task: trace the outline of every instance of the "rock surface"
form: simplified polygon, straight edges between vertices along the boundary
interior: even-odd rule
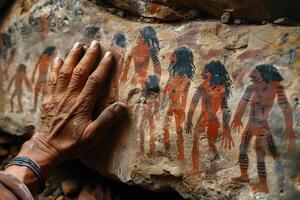
[[[231,177],[239,175],[239,146],[243,135],[233,130],[231,132],[235,146],[229,150],[223,149],[221,139],[228,129],[222,128],[228,119],[228,113],[232,113],[231,122],[238,108],[238,104],[251,81],[248,75],[258,64],[273,64],[284,79],[282,82],[294,119],[288,118],[287,123],[292,122],[295,132],[300,133],[300,108],[299,104],[300,64],[300,27],[262,26],[231,26],[217,22],[193,21],[177,24],[145,24],[120,18],[105,12],[87,1],[58,1],[46,0],[35,5],[27,12],[22,12],[21,4],[16,3],[13,7],[14,11],[6,16],[0,27],[1,70],[0,77],[1,102],[0,118],[0,127],[9,133],[20,134],[31,132],[40,112],[34,111],[35,103],[40,104],[47,75],[55,53],[64,57],[75,41],[89,43],[94,39],[100,40],[103,47],[114,52],[117,62],[113,80],[113,86],[106,104],[119,100],[125,102],[131,107],[129,119],[118,127],[104,143],[82,158],[86,163],[103,174],[114,177],[127,184],[136,184],[155,190],[170,188],[177,190],[183,197],[195,199],[250,199],[255,197],[250,185],[232,182]],[[284,172],[285,161],[281,157],[276,162],[270,157],[266,157],[268,182],[271,197],[278,195],[279,188],[298,190]],[[226,69],[214,74],[223,85],[205,89],[207,96],[197,104],[192,121],[194,125],[191,134],[185,130],[191,108],[196,101],[193,97],[196,91],[204,85],[206,77],[204,68],[209,62],[213,66],[212,71],[223,63]],[[284,152],[284,138],[285,116],[276,100],[270,112],[266,111],[274,139],[278,152]],[[198,121],[201,112],[211,106],[210,102],[215,101],[217,106],[221,106],[219,97],[227,93],[229,93],[221,108],[204,122]],[[251,180],[257,178],[256,159],[253,137],[249,150],[249,176]],[[214,133],[219,132],[215,143],[219,158],[207,143],[212,140],[205,127],[215,128],[219,126]],[[35,75],[34,69],[43,52],[49,52],[53,45],[56,49],[53,55],[48,57],[46,63],[40,64]],[[268,85],[255,93],[261,95],[260,91],[270,94],[274,90]],[[257,115],[247,109],[242,120],[245,125],[250,114]],[[12,78],[17,74],[24,82],[18,85]],[[263,97],[260,106],[271,105]],[[190,170],[196,163],[199,155],[199,165],[196,170]],[[197,123],[204,133],[198,137],[200,130],[194,129]],[[20,94],[22,109],[16,100]],[[268,67],[266,77],[272,79],[274,74],[268,74]],[[197,142],[200,148],[194,148]],[[38,102],[33,99],[36,94]],[[258,113],[263,111],[256,107]]]

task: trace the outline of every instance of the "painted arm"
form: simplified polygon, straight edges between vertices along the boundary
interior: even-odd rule
[[[128,72],[132,59],[132,54],[130,53],[127,58],[124,66],[122,75],[121,80],[121,82],[126,83],[128,79]]]
[[[35,76],[37,69],[40,64],[41,56],[35,66],[33,71],[31,81],[33,85],[35,81]]]
[[[170,76],[164,89],[162,93],[163,93],[161,97],[162,97],[161,100],[161,109],[165,108],[168,102],[167,97],[167,96],[170,91],[171,79],[172,77]]]
[[[286,128],[285,133],[288,139],[289,139],[288,142],[287,148],[288,152],[291,152],[294,148],[297,135],[295,131],[293,129],[293,116],[291,107],[289,103],[286,95],[283,86],[279,85],[277,88],[277,91],[278,103],[284,115],[285,119],[285,124]]]
[[[194,114],[196,108],[199,102],[201,97],[202,97],[204,93],[204,89],[201,84],[201,86],[198,87],[194,95],[193,95],[189,110],[187,115],[187,119],[185,127],[186,131],[188,134],[191,133],[191,130],[193,126],[192,121]]]
[[[234,142],[231,135],[231,130],[229,125],[231,117],[231,110],[229,109],[228,102],[228,96],[225,94],[223,94],[222,103],[221,101],[222,119],[223,132],[222,130],[223,137],[222,140],[221,145],[224,149],[228,149],[229,151],[233,146],[234,148]]]
[[[183,94],[181,96],[181,104],[184,109],[186,106],[187,98],[189,89],[191,85],[191,82],[189,81],[185,84]]]
[[[154,73],[157,77],[160,82],[161,74],[161,65],[158,57],[158,53],[156,49],[155,48],[151,48],[150,52],[152,61],[153,63],[154,69]]]
[[[26,86],[29,91],[32,91],[32,87],[26,75],[24,75],[24,79],[25,83]]]
[[[232,126],[233,130],[237,130],[239,132],[243,127],[242,118],[245,112],[247,105],[250,101],[253,95],[254,91],[254,89],[252,85],[248,86],[242,98],[239,103],[235,114],[232,122]]]
[[[9,91],[12,85],[14,80],[16,77],[16,75],[14,75],[11,79],[7,88],[7,91]]]

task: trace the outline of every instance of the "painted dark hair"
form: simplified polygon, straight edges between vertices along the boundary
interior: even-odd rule
[[[55,50],[55,47],[53,46],[48,46],[48,48],[47,46],[43,52],[43,54],[48,54],[46,55],[51,56]]]
[[[144,97],[147,98],[152,94],[154,93],[158,94],[160,91],[159,80],[157,76],[155,75],[149,75],[147,80],[145,84],[144,93]]]
[[[280,74],[277,68],[270,64],[263,64],[261,65],[257,65],[255,69],[260,73],[263,79],[266,83],[275,82],[280,82],[284,80],[282,76]]]
[[[190,79],[192,80],[194,76],[196,68],[193,62],[194,62],[194,59],[192,51],[188,48],[183,46],[183,47],[176,48],[173,53],[176,57],[176,63],[170,63],[169,67],[168,68],[169,73],[173,76],[175,75],[182,76],[180,77],[186,76]]]
[[[157,37],[156,32],[152,27],[144,27],[144,28],[140,30],[140,34],[143,38],[145,42],[146,43],[152,48],[154,48],[158,53],[160,49],[159,45],[159,41]]]
[[[114,35],[114,39],[113,39],[115,43],[118,47],[125,48],[126,48],[127,44],[125,35],[122,33],[118,33]]]
[[[19,72],[26,73],[27,66],[24,64],[19,64],[17,71]]]
[[[231,93],[231,88],[232,82],[228,73],[224,65],[219,61],[212,61],[205,65],[204,69],[211,73],[212,75],[210,79],[210,83],[214,88],[214,86],[223,85],[225,86],[226,92],[227,97],[229,97]]]

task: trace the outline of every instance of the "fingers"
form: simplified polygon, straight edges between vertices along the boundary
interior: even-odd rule
[[[99,92],[105,88],[106,84],[105,84],[110,73],[111,67],[112,69],[113,60],[113,56],[111,52],[106,52],[105,56],[103,58],[97,68],[89,77],[81,93],[81,95],[90,107],[91,111],[94,107],[95,101]]]
[[[74,44],[74,45],[68,54],[68,55],[59,73],[58,78],[56,89],[55,93],[60,93],[64,91],[68,87],[72,74],[73,70],[75,67],[79,62],[83,55],[84,51],[81,43],[78,42]]]
[[[125,104],[121,103],[114,103],[108,107],[101,113],[99,117],[88,126],[87,131],[87,139],[91,139],[93,142],[97,142],[104,136],[100,134],[99,133],[100,130],[102,132],[100,133],[104,133],[108,130],[120,120],[127,112],[127,108]]]
[[[100,56],[101,52],[101,50],[100,45],[98,41],[94,40],[91,44],[89,48],[87,50],[85,54],[78,64],[74,69],[73,72],[69,86],[70,91],[81,91],[88,78],[88,77],[95,67],[96,64]]]
[[[51,69],[51,72],[48,79],[48,90],[50,94],[54,94],[53,93],[55,90],[56,86],[59,73],[60,70],[63,64],[64,63],[62,59],[58,57]]]

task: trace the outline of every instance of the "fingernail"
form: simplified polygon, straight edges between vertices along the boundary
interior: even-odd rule
[[[80,42],[76,42],[73,47],[73,49],[78,49],[82,46]]]
[[[108,51],[107,51],[104,56],[105,57],[111,57],[112,56],[112,52]]]
[[[61,58],[60,57],[56,57],[55,60],[55,64],[57,64],[61,62]]]
[[[120,115],[124,115],[126,112],[126,107],[119,104],[115,104],[117,105],[114,105],[113,111],[118,114]]]
[[[95,48],[98,47],[99,43],[98,41],[94,40],[93,40],[90,46],[91,48]]]

